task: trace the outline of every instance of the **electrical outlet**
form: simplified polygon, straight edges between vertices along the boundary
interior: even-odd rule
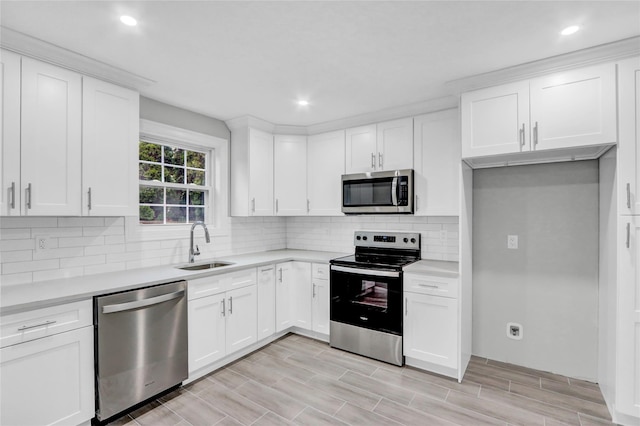
[[[518,235],[508,235],[507,240],[507,248],[510,249],[518,249]]]
[[[511,323],[507,323],[507,327],[506,332],[508,338],[516,340],[521,340],[523,337],[523,328],[521,324],[515,323],[509,322]]]
[[[38,251],[45,250],[49,248],[49,241],[50,241],[48,236],[36,236],[35,239],[35,247],[36,251]]]

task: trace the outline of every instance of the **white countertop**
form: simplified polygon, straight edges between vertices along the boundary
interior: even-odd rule
[[[403,268],[404,273],[411,273],[426,274],[434,276],[453,278],[457,278],[459,275],[459,262],[448,261],[420,260]]]
[[[328,263],[333,258],[348,255],[344,253],[285,249],[230,256],[215,259],[221,261],[232,262],[233,265],[208,270],[190,271],[181,270],[176,268],[187,264],[159,266],[101,274],[38,282],[4,287],[0,287],[0,307],[2,315],[53,305],[92,298],[97,295],[127,290],[180,280],[185,280],[227,273],[239,270],[293,260],[309,262]],[[197,264],[210,262],[214,259],[198,259]]]

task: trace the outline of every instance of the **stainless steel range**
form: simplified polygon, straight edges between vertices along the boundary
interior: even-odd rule
[[[403,365],[404,361],[402,353],[403,302],[403,267],[420,259],[420,233],[368,231],[356,231],[354,236],[355,254],[331,260],[330,275],[330,346],[398,365]]]

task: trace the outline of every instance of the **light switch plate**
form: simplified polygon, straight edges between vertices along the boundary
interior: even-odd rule
[[[507,242],[507,248],[510,249],[518,249],[518,235],[508,235]]]

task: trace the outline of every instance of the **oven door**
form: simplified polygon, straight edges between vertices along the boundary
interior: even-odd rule
[[[398,335],[402,335],[402,271],[396,271],[376,270],[335,265],[331,265],[330,280],[330,319],[334,321]]]

